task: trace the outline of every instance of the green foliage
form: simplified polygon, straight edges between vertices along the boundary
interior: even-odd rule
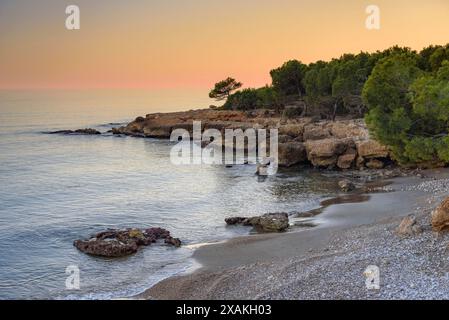
[[[449,44],[445,46],[429,46],[418,53],[408,48],[395,46],[385,50],[372,53],[347,54],[327,62],[319,61],[306,65],[297,60],[291,60],[271,71],[272,85],[256,89],[249,88],[235,92],[243,85],[232,78],[217,83],[209,96],[218,100],[227,99],[222,109],[242,110],[265,109],[275,109],[277,113],[284,109],[283,117],[292,118],[306,115],[325,116],[334,119],[337,114],[356,116],[364,116],[371,133],[382,143],[389,146],[396,160],[405,164],[424,164],[449,163]],[[302,105],[297,108],[284,107],[288,105]]]
[[[319,61],[315,63],[310,65],[306,74],[303,80],[303,83],[306,95],[315,101],[318,97],[329,96],[332,94],[332,83],[333,79],[334,69],[332,65],[323,61]]]
[[[277,92],[271,87],[266,86],[261,88],[256,89],[250,88],[244,89],[235,93],[230,95],[223,107],[224,109],[241,110],[250,110],[262,108],[266,109],[277,108],[279,105],[279,100]]]
[[[394,156],[400,163],[428,165],[449,162],[448,140],[449,116],[449,62],[442,61],[439,69],[433,73],[426,73],[417,66],[427,67],[423,62],[423,57],[431,57],[439,50],[431,48],[424,53],[419,55],[401,54],[385,58],[377,64],[363,89],[363,98],[369,109],[366,120],[371,131],[380,142],[390,146]],[[428,66],[433,66],[430,59]]]
[[[278,108],[281,104],[278,92],[277,92],[270,86],[266,86],[255,90],[257,91],[257,99],[258,97],[257,107],[260,108],[269,109],[274,108]]]
[[[283,64],[281,67],[280,67],[271,71],[270,74],[272,78],[272,83],[275,90],[281,94],[287,96],[291,95],[295,95],[302,96],[305,90],[302,82],[307,70],[307,66],[297,60],[291,60]]]
[[[300,108],[296,107],[290,107],[288,108],[287,108],[283,111],[282,116],[283,118],[290,119],[299,117],[302,113],[302,111]]]
[[[432,71],[437,71],[442,65],[444,61],[449,60],[449,45],[447,45],[443,47],[441,46],[436,49],[429,58],[429,63]]]
[[[238,82],[234,79],[230,77],[228,77],[228,78],[215,84],[215,88],[211,90],[209,94],[209,97],[217,100],[218,101],[223,100],[229,97],[230,93],[238,89],[242,86],[242,83]]]

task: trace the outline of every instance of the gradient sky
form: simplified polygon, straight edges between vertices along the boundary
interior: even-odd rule
[[[292,58],[308,63],[320,59],[327,60],[347,52],[373,51],[397,44],[419,49],[430,44],[445,44],[449,42],[449,0],[241,0],[93,0],[0,0],[0,88],[206,88],[228,75],[235,77],[247,86],[259,86],[269,83],[269,70]],[[381,31],[370,31],[365,28],[365,7],[370,4],[377,4],[381,10]],[[71,4],[79,5],[81,13],[81,30],[69,31],[65,29],[65,7]]]

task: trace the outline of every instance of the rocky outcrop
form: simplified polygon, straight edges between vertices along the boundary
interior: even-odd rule
[[[376,141],[371,139],[367,139],[369,140],[358,140],[356,143],[357,149],[359,156],[366,158],[364,159],[377,158],[384,158],[388,157],[389,153],[389,152],[387,148]]]
[[[432,227],[434,231],[438,232],[445,231],[449,230],[449,197],[448,197],[432,212],[431,217]]]
[[[307,156],[306,149],[303,143],[299,142],[287,142],[285,143],[279,143],[278,147],[279,165],[285,167],[290,167],[298,164],[303,163],[307,160]]]
[[[365,163],[365,165],[367,168],[374,169],[382,169],[385,165],[386,164],[382,161],[377,159],[371,159]]]
[[[112,134],[121,134],[139,137],[169,138],[174,129],[184,129],[191,133],[193,121],[201,121],[202,129],[217,129],[223,134],[223,141],[215,141],[209,145],[215,148],[223,148],[228,141],[224,138],[225,129],[278,129],[279,155],[279,165],[284,168],[299,164],[311,164],[316,167],[336,169],[346,169],[357,168],[362,169],[366,167],[374,169],[383,168],[390,160],[388,149],[370,138],[368,130],[363,120],[317,121],[311,118],[285,119],[270,111],[264,110],[259,110],[248,112],[205,109],[182,112],[149,114],[144,117],[140,117],[126,126],[112,129]],[[245,145],[236,145],[233,149],[246,149]]]
[[[344,154],[353,147],[354,143],[353,139],[341,139],[329,138],[329,139],[310,141],[306,141],[305,145],[306,147],[308,160],[316,167],[334,168],[336,166],[339,156]]]
[[[99,135],[102,133],[97,130],[90,128],[85,128],[87,129],[68,130],[62,130],[50,132],[47,133],[51,134],[67,134],[90,135]]]
[[[338,157],[337,163],[337,167],[341,169],[349,169],[353,167],[355,161],[357,156],[357,151],[352,148],[348,148],[346,152],[342,155]]]
[[[302,141],[304,140],[304,136],[305,124],[303,123],[298,123],[294,124],[289,124],[281,125],[279,128],[279,136],[288,136],[291,140]]]
[[[397,229],[396,228],[396,233],[402,236],[411,236],[416,235],[422,233],[422,229],[417,223],[416,217],[414,215],[410,215],[410,216],[405,217],[401,222]]]
[[[317,124],[311,124],[313,125],[309,125],[305,126],[303,135],[304,141],[313,140],[321,140],[331,138],[331,133],[329,129],[325,126],[315,125]]]
[[[90,238],[85,240],[78,240],[74,241],[74,246],[79,250],[85,253],[97,256],[110,257],[119,257],[129,255],[135,253],[140,246],[148,246],[160,239],[164,239],[165,243],[177,247],[181,246],[181,242],[179,239],[171,237],[169,231],[161,228],[150,228],[148,229],[134,229],[118,230],[112,229],[98,233]]]
[[[270,213],[260,216],[247,218],[243,217],[233,217],[225,219],[225,222],[229,225],[236,225],[253,226],[257,231],[262,232],[281,232],[286,230],[289,226],[289,221],[288,214],[284,213]]]

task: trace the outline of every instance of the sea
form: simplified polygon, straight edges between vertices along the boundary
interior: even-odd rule
[[[114,299],[132,297],[167,277],[195,270],[199,265],[191,258],[195,249],[202,245],[251,234],[251,228],[225,226],[224,219],[230,216],[252,216],[272,212],[303,212],[319,207],[321,201],[335,195],[335,181],[327,173],[303,168],[280,170],[275,175],[262,179],[255,176],[255,165],[238,165],[231,167],[216,165],[175,165],[170,162],[170,151],[174,144],[168,140],[114,136],[106,131],[149,113],[178,111],[208,107],[211,103],[207,96],[207,91],[197,89],[181,90],[109,90],[0,90],[0,299]],[[179,249],[160,244],[142,248],[135,254],[127,257],[110,259],[90,256],[80,252],[73,246],[73,242],[109,228],[129,228],[161,227],[169,230],[173,236],[181,239],[184,245]],[[97,136],[71,135],[49,135],[50,130],[94,128],[104,133]],[[73,286],[73,269],[79,280],[79,286]]]

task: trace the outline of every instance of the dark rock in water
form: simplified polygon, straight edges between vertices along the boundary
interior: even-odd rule
[[[118,128],[114,127],[111,129],[111,132],[114,134],[121,134],[123,133],[123,129],[122,129],[123,127]]]
[[[72,134],[75,132],[72,130],[57,130],[59,131],[46,132],[44,133],[53,134]]]
[[[94,129],[88,128],[85,129],[71,130],[61,130],[50,132],[48,133],[51,134],[71,134],[88,135],[98,135],[102,133]]]
[[[179,238],[174,238],[170,236],[166,238],[165,239],[165,243],[168,244],[172,245],[176,247],[180,247],[181,246],[181,242]]]
[[[97,256],[110,257],[120,257],[132,254],[136,252],[140,246],[148,246],[160,239],[165,239],[165,243],[177,247],[181,247],[181,242],[179,239],[171,237],[169,231],[161,228],[151,228],[143,230],[137,229],[116,230],[114,229],[107,230],[96,234],[89,239],[85,240],[78,240],[74,241],[74,246],[81,251],[85,253]]]
[[[247,218],[243,217],[236,217],[226,218],[225,221],[228,225],[236,225],[253,226],[257,230],[263,232],[281,232],[286,230],[289,226],[289,219],[287,213],[271,213],[260,216]]]
[[[345,192],[349,192],[355,190],[356,187],[355,186],[352,182],[346,179],[339,181],[338,184],[341,190]]]
[[[238,217],[230,217],[225,219],[226,224],[231,225],[242,224],[250,218]]]
[[[85,253],[98,256],[109,257],[119,257],[129,255],[137,252],[138,246],[136,242],[123,243],[116,239],[110,239],[100,240],[93,239],[84,241],[82,240],[77,240],[74,242],[74,246],[81,251]]]

